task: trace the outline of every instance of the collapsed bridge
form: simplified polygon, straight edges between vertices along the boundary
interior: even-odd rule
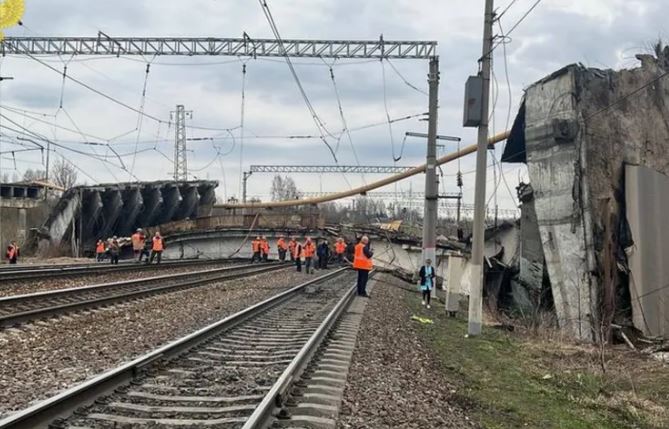
[[[51,250],[71,248],[73,254],[82,254],[93,251],[97,240],[115,235],[120,236],[130,236],[135,229],[159,225],[164,223],[209,215],[216,200],[215,189],[219,186],[217,181],[191,181],[187,182],[157,181],[155,182],[140,182],[73,187],[64,194],[47,220],[37,233],[39,251],[44,254]]]

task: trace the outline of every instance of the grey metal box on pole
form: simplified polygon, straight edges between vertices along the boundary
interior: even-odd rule
[[[471,76],[466,80],[465,93],[463,127],[476,127],[480,126],[482,120],[483,106],[482,100],[483,86],[483,78],[480,76]]]

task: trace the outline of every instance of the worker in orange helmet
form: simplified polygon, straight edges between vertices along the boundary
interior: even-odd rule
[[[357,285],[357,296],[368,297],[366,289],[369,273],[373,268],[373,260],[372,262],[373,253],[369,244],[369,240],[367,236],[363,236],[360,241],[355,247],[355,250],[353,264],[353,268],[358,272]]]
[[[259,235],[251,242],[252,248],[252,263],[256,261],[260,261],[261,244],[261,240]]]
[[[283,235],[278,236],[277,245],[277,249],[280,261],[283,262],[285,261],[286,255],[288,248],[288,246]]]
[[[161,264],[162,254],[166,246],[164,240],[161,235],[157,230],[152,240],[152,249],[150,258],[149,263],[153,263],[154,258],[157,256],[157,264]]]
[[[303,249],[305,262],[305,272],[308,274],[313,274],[313,260],[315,253],[315,246],[310,237],[306,237],[306,239],[303,245]]]

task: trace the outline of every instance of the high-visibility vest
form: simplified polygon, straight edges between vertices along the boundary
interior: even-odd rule
[[[18,247],[13,245],[10,245],[8,248],[7,254],[7,258],[11,260],[12,259],[15,257],[18,251]]]
[[[304,254],[305,258],[312,258],[314,255],[315,250],[314,245],[312,242],[306,242],[303,246],[304,250]]]
[[[152,250],[155,251],[163,251],[164,249],[163,241],[161,237],[154,237],[153,239],[153,243]]]
[[[343,242],[337,242],[335,245],[335,251],[337,255],[342,254],[344,253],[346,248],[346,244]]]
[[[277,242],[277,248],[281,250],[287,250],[288,247],[287,246],[284,239],[282,238],[280,238]]]
[[[131,236],[134,251],[135,250],[140,250],[143,248],[144,242],[145,237],[141,234],[137,232]]]
[[[100,241],[98,241],[96,248],[96,253],[100,254],[101,253],[105,253],[105,247],[104,242]]]
[[[369,271],[373,269],[373,264],[372,259],[367,257],[364,252],[365,245],[362,243],[358,243],[355,247],[353,266],[354,269],[359,269]]]
[[[256,253],[260,251],[260,241],[258,240],[253,240],[251,244],[252,244],[252,249],[253,253]]]
[[[302,256],[303,250],[301,245],[300,244],[295,242],[295,244],[291,252],[294,258],[296,259],[300,259]]]
[[[267,240],[262,240],[261,243],[261,248],[264,253],[268,254],[270,249],[269,244]]]
[[[288,248],[291,254],[293,254],[297,245],[297,243],[295,240],[291,240],[288,244]]]

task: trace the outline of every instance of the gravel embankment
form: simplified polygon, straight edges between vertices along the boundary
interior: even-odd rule
[[[204,265],[173,267],[164,266],[161,270],[149,269],[139,269],[136,271],[127,271],[112,273],[89,274],[83,275],[76,275],[69,277],[56,277],[49,279],[36,279],[21,281],[7,281],[0,285],[0,297],[34,293],[50,290],[87,286],[106,283],[172,274],[220,268],[233,265],[232,264],[223,262]]]
[[[339,428],[373,429],[390,428],[478,428],[479,426],[468,419],[462,409],[450,400],[452,386],[440,371],[430,351],[417,336],[410,320],[412,314],[405,304],[405,296],[408,292],[395,286],[412,287],[392,277],[382,275],[374,288],[363,318],[349,374],[338,424]]]
[[[0,416],[26,407],[33,401],[44,399],[73,385],[185,335],[269,297],[314,277],[287,269],[184,291],[161,295],[112,307],[41,322],[26,326],[19,330],[0,331]]]

